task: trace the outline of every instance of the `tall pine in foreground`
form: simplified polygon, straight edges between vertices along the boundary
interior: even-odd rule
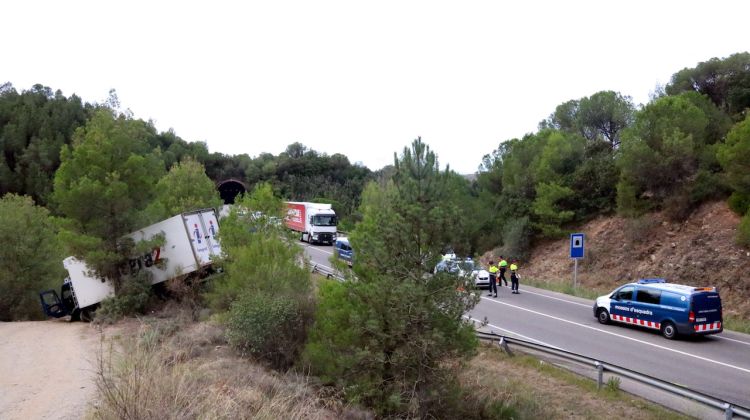
[[[396,160],[393,179],[380,184],[372,183],[365,190],[360,208],[363,218],[350,237],[356,253],[355,277],[343,283],[327,283],[322,286],[318,312],[306,353],[306,361],[314,372],[330,383],[340,385],[349,399],[374,408],[383,415],[431,416],[439,414],[448,393],[455,390],[451,367],[459,360],[473,354],[476,344],[473,327],[462,316],[478,302],[478,296],[470,291],[470,279],[444,273],[434,275],[428,274],[440,257],[440,252],[457,228],[460,216],[457,205],[449,200],[448,170],[441,172],[435,154],[419,138]]]

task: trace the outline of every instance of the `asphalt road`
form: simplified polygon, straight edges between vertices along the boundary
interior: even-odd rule
[[[684,386],[703,393],[746,407],[750,407],[750,335],[725,330],[722,334],[668,341],[657,332],[627,326],[599,324],[592,313],[593,301],[521,285],[521,295],[512,295],[508,287],[500,287],[499,298],[489,298],[484,291],[480,302],[469,315],[474,321],[487,323],[484,329],[551,346],[590,357]],[[311,246],[304,244],[306,254],[313,263],[330,268],[331,246]]]

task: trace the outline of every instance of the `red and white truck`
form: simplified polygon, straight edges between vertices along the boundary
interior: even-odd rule
[[[286,202],[286,214],[284,221],[286,226],[296,232],[300,233],[300,240],[310,243],[326,243],[331,245],[337,240],[337,225],[338,221],[335,212],[332,208],[331,204],[327,204],[307,202]]]

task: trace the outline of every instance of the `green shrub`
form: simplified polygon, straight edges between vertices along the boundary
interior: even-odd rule
[[[0,244],[0,289],[0,321],[40,319],[44,316],[40,306],[38,292],[59,286],[64,276],[62,257],[56,236],[52,218],[46,208],[35,206],[31,198],[12,194],[7,194],[0,199]]]
[[[742,217],[742,218],[738,227],[737,243],[743,246],[750,248],[750,210]]]
[[[648,214],[637,218],[631,219],[627,219],[625,223],[624,235],[626,240],[627,240],[632,244],[641,243],[650,238],[650,232],[658,225],[658,221]]]
[[[115,296],[104,300],[96,312],[96,321],[102,323],[112,323],[122,318],[122,317],[144,312],[152,295],[151,290],[151,278],[150,273],[141,270],[136,276],[124,278],[121,283],[120,289]]]
[[[731,194],[728,200],[728,204],[730,208],[734,212],[739,215],[744,215],[750,208],[750,194],[741,193],[741,192],[736,191]]]
[[[245,293],[232,304],[227,319],[227,337],[230,343],[244,353],[247,353],[277,369],[284,369],[292,366],[300,352],[305,341],[307,330],[312,321],[311,306],[301,301],[288,296],[268,294],[270,293]]]

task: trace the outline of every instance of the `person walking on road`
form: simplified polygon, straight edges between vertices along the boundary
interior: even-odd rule
[[[494,297],[498,297],[497,282],[496,274],[498,271],[498,267],[494,265],[494,261],[490,261],[489,264],[490,265],[488,270],[489,274],[489,285],[488,296],[492,296],[494,290]]]
[[[500,284],[500,280],[501,280],[505,283],[504,284],[506,288],[508,286],[508,282],[505,276],[505,273],[507,269],[508,263],[501,254],[500,258],[499,267],[499,275],[498,284]]]
[[[517,260],[514,259],[511,265],[510,264],[511,276],[511,283],[512,293],[515,294],[520,294],[519,289],[518,291],[519,284],[519,280],[520,276],[519,276],[517,271],[518,269]]]

